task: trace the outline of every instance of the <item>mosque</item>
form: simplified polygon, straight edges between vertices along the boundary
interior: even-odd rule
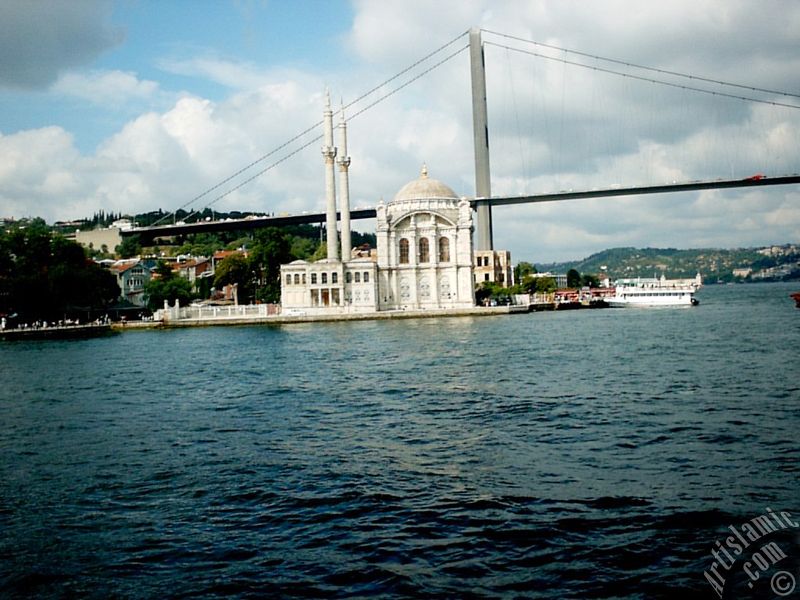
[[[463,309],[475,306],[472,241],[473,224],[471,207],[467,198],[460,198],[450,187],[428,176],[427,168],[423,166],[419,177],[402,187],[390,202],[377,204],[376,213],[377,259],[351,256],[349,189],[346,126],[343,113],[339,125],[339,149],[333,145],[333,115],[327,93],[324,117],[324,142],[322,153],[325,161],[327,258],[313,262],[299,260],[281,266],[281,303],[284,313],[325,314],[358,313],[398,310]],[[340,244],[337,238],[337,215],[335,177],[335,166],[338,165],[341,226]]]

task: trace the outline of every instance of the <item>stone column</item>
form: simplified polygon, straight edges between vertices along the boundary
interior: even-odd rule
[[[347,144],[346,123],[344,115],[344,108],[342,105],[339,127],[339,134],[341,155],[337,161],[340,175],[339,181],[340,189],[341,219],[341,259],[344,263],[350,260],[352,247],[351,242],[350,217],[349,194],[349,167],[351,160],[347,153]]]
[[[323,114],[324,144],[322,149],[325,165],[326,207],[327,258],[338,261],[337,218],[335,181],[335,168],[334,163],[337,151],[333,143],[333,136],[332,113],[329,94],[326,89],[326,106]]]

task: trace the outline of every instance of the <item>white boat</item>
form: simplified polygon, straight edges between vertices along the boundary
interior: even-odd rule
[[[699,274],[694,279],[674,280],[668,280],[663,276],[659,279],[641,279],[643,278],[618,280],[615,285],[615,294],[605,299],[610,307],[658,307],[681,306],[693,306],[699,303],[694,297],[695,292],[702,286],[702,280]]]

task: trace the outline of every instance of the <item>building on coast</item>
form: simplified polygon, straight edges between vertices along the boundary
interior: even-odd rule
[[[143,307],[147,306],[145,288],[152,278],[156,262],[150,259],[146,260],[135,258],[133,259],[124,259],[112,262],[108,267],[110,271],[116,278],[120,291],[119,299],[128,302],[131,306]]]
[[[485,250],[476,250],[474,253],[474,281],[477,286],[485,282],[495,283],[505,287],[509,287],[515,284],[513,266],[511,262],[511,255],[509,251]]]
[[[347,154],[347,134],[343,111],[339,125],[339,148],[333,146],[333,113],[326,93],[323,156],[325,163],[327,258],[314,262],[299,260],[281,266],[281,303],[284,314],[317,314],[362,313],[397,310],[421,310],[462,309],[475,307],[472,241],[472,209],[468,200],[457,195],[450,187],[428,175],[427,167],[423,165],[420,176],[402,187],[390,202],[380,202],[376,209],[377,261],[372,257],[353,257],[350,240],[349,173],[350,158]],[[339,192],[341,223],[341,236],[337,235],[337,210],[335,176],[336,164],[339,169]]]

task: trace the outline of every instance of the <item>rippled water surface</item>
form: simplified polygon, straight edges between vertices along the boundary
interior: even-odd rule
[[[703,288],[697,309],[616,309],[489,317],[132,332],[96,340],[5,343],[0,348],[0,595],[14,597],[423,597],[640,598],[716,597],[703,575],[712,562],[710,551],[728,528],[763,513],[768,506],[800,515],[798,427],[800,423],[800,313],[788,295],[796,286],[775,284]]]

